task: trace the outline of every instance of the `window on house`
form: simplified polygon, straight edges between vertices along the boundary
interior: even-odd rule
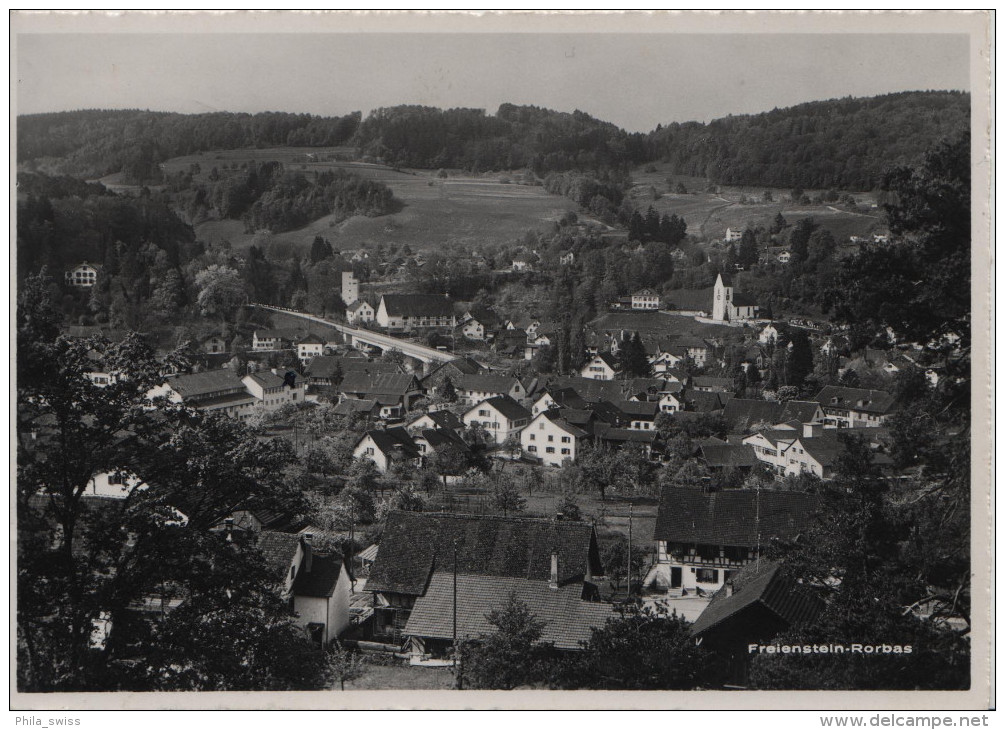
[[[560,452],[564,455],[569,455],[571,452],[569,448],[562,448]]]
[[[553,447],[547,447],[546,449],[546,453],[552,454],[555,453],[555,448]]]
[[[537,447],[534,445],[532,445],[528,447],[528,450],[531,452],[537,452]]]
[[[294,580],[296,576],[296,567],[295,565],[291,565],[290,574],[290,580]]]
[[[554,436],[550,434],[549,434],[547,438],[548,442],[553,442],[554,440]]]
[[[560,439],[562,443],[570,443],[572,439],[568,436],[564,436]]]
[[[536,440],[536,435],[532,433],[530,433],[529,436],[529,440],[533,441]]]
[[[710,583],[714,584],[718,583],[718,575],[719,571],[715,569],[698,569],[696,572],[696,581],[700,583]]]

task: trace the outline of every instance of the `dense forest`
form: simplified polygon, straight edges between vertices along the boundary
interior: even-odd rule
[[[648,134],[630,133],[578,110],[568,114],[531,106],[501,105],[494,116],[481,109],[440,109],[418,105],[376,109],[363,120],[359,112],[332,118],[282,113],[186,115],[137,111],[84,111],[23,116],[18,119],[18,155],[22,165],[86,178],[120,171],[137,183],[160,179],[158,164],[172,157],[208,150],[276,146],[356,146],[361,154],[397,167],[456,168],[479,172],[530,168],[538,177],[567,172],[591,173],[602,179],[625,179],[631,166],[663,160],[672,175],[707,177],[712,183],[855,190],[872,190],[879,186],[885,169],[920,163],[925,151],[940,139],[958,137],[969,129],[969,93],[919,90],[868,98],[850,98],[812,102],[759,114],[725,117],[706,124],[694,122],[661,125]]]
[[[170,158],[212,150],[282,146],[327,147],[346,144],[355,133],[361,118],[359,111],[338,117],[270,112],[256,114],[216,113],[192,115],[134,110],[85,110],[20,116],[17,123],[17,149],[19,164],[28,166],[48,164],[49,170],[69,175],[92,178],[122,171],[129,182],[160,181],[159,164]]]
[[[667,125],[648,135],[649,156],[668,162],[675,174],[706,177],[717,183],[787,187],[871,190],[878,186],[886,168],[917,163],[936,140],[965,134],[969,129],[969,93],[939,92],[908,92],[868,98],[851,98],[812,102],[759,114],[729,117],[706,124],[691,123]]]

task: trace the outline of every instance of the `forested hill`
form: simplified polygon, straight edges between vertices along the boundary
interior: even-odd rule
[[[324,147],[344,145],[354,136],[361,119],[359,111],[338,118],[274,112],[248,114],[223,112],[192,115],[134,110],[86,110],[22,116],[18,118],[17,143],[19,164],[30,166],[45,159],[53,172],[80,177],[96,177],[122,171],[131,182],[144,182],[159,179],[157,164],[173,157],[211,150],[283,146]]]
[[[970,133],[970,94],[961,92],[931,91],[900,93],[868,98],[850,98],[813,102],[759,114],[727,117],[707,124],[691,123],[667,125],[648,135],[648,155],[669,163],[674,174],[709,178],[716,183],[785,187],[867,190],[878,187],[883,172],[890,167],[919,164],[927,150],[942,138],[957,138]]]
[[[134,111],[86,111],[25,116],[18,119],[19,163],[45,162],[46,171],[85,177],[121,171],[132,181],[157,180],[157,164],[170,157],[207,150],[249,147],[355,145],[360,153],[398,167],[457,168],[480,172],[529,168],[542,177],[555,172],[582,171],[615,181],[623,179],[632,166],[663,160],[672,174],[709,178],[713,183],[795,188],[873,189],[879,185],[884,171],[894,166],[915,165],[939,139],[965,136],[969,130],[969,93],[928,91],[813,102],[759,114],[727,117],[707,123],[674,123],[645,134],[628,132],[579,111],[563,113],[532,106],[501,105],[494,116],[480,109],[439,109],[417,105],[376,109],[363,120],[358,112],[337,118],[277,113],[188,115]]]
[[[356,140],[363,153],[378,157],[394,165],[425,168],[461,168],[477,171],[531,168],[539,175],[574,170],[601,172],[619,170],[646,160],[645,135],[628,133],[612,124],[598,120],[580,111],[565,113],[535,107],[502,104],[494,117],[479,109],[440,109],[418,106],[401,106],[374,110],[360,125]]]

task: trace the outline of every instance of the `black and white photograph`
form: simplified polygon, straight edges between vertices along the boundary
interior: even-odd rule
[[[986,710],[993,707],[993,422],[991,418],[993,12],[621,13],[11,12],[11,338],[11,709],[117,708],[120,697],[150,697],[132,708],[213,708],[741,708]]]

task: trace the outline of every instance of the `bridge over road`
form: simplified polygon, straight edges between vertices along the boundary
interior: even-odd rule
[[[355,347],[360,344],[374,346],[384,350],[397,350],[408,356],[420,361],[427,365],[435,363],[443,363],[456,359],[457,355],[377,332],[351,327],[303,312],[276,306],[253,303],[248,306],[299,318],[336,329],[345,336],[347,344]]]

